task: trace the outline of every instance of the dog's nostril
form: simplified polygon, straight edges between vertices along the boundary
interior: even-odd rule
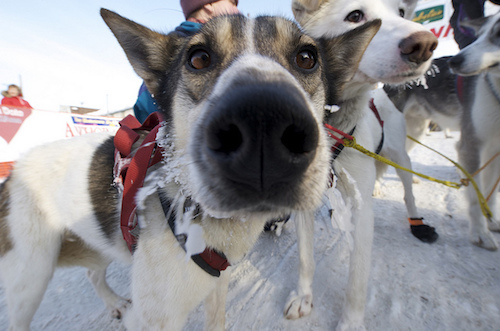
[[[295,125],[289,125],[285,130],[281,138],[281,142],[289,152],[297,154],[311,152],[316,146],[316,141],[313,139],[309,139],[309,135],[305,131],[299,127]]]
[[[433,43],[432,44],[430,48],[431,53],[432,52],[435,51],[438,45],[438,42],[437,41]]]
[[[405,39],[403,39],[399,45],[401,55],[405,57],[409,62],[413,62],[417,64],[423,63],[429,59],[432,55],[437,46],[437,39],[432,33],[425,31],[422,31],[414,33]]]
[[[237,126],[233,124],[230,124],[224,127],[219,128],[213,132],[213,134],[209,135],[207,141],[207,145],[211,150],[225,154],[229,154],[238,150],[243,142],[243,137],[241,132]]]

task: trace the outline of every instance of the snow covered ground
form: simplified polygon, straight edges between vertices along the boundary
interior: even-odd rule
[[[468,227],[463,189],[457,190],[423,180],[413,186],[419,210],[428,223],[436,227],[441,237],[433,244],[423,244],[411,235],[406,219],[402,186],[394,170],[390,169],[385,176],[381,196],[375,199],[375,234],[371,272],[365,318],[367,330],[500,330],[500,252],[490,252],[471,245],[468,240]],[[340,317],[348,274],[349,251],[345,234],[332,225],[325,207],[317,215],[315,235],[315,257],[317,265],[314,286],[314,307],[311,315],[298,321],[289,321],[283,318],[282,310],[288,294],[296,286],[298,261],[294,224],[287,224],[280,238],[264,233],[247,258],[233,269],[227,304],[227,330],[333,330]],[[81,267],[57,270],[32,324],[32,330],[122,330],[120,322],[113,320],[85,277],[85,271]],[[422,147],[416,147],[410,154],[415,170],[442,179],[457,181],[459,177],[450,163]],[[127,266],[111,264],[108,277],[110,285],[121,295],[128,296],[129,275]],[[442,132],[434,132],[422,141],[456,160],[454,145],[460,134],[455,132],[453,139],[445,139]],[[199,307],[192,315],[185,330],[201,330],[203,325],[203,307]],[[7,328],[6,300],[0,287],[0,331]],[[494,236],[500,242],[500,234]]]

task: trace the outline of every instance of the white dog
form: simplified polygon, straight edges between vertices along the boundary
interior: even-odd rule
[[[251,20],[241,16],[226,16],[211,20],[193,37],[176,34],[162,35],[104,9],[100,13],[124,49],[132,65],[154,95],[166,120],[163,126],[156,126],[152,117],[142,126],[132,118],[126,118],[115,138],[107,134],[88,135],[35,148],[18,161],[11,175],[0,188],[0,276],[5,288],[11,330],[27,330],[57,265],[81,265],[89,268],[88,275],[98,294],[116,317],[124,317],[127,328],[133,330],[181,330],[190,311],[206,298],[207,330],[224,329],[225,295],[229,273],[224,268],[239,262],[254,244],[268,219],[289,213],[316,209],[320,205],[329,173],[330,146],[323,125],[325,100],[337,100],[343,86],[355,73],[363,52],[380,26],[380,21],[371,22],[343,36],[316,41],[302,32],[295,23],[282,18],[262,17]],[[115,259],[132,262],[132,303],[116,295],[107,285],[105,275],[108,264]],[[144,179],[144,186],[136,192],[130,188],[139,186]],[[123,237],[133,252],[133,259]],[[134,208],[138,221],[134,223]]]
[[[496,212],[496,199],[500,174],[500,157],[497,155],[500,151],[500,36],[500,13],[486,18],[472,21],[467,24],[474,28],[478,34],[478,40],[463,49],[449,61],[450,66],[457,74],[465,76],[464,89],[465,104],[461,124],[461,138],[458,144],[459,161],[465,167],[468,172],[473,173],[493,158],[493,162],[480,172],[477,183],[485,197],[491,194],[491,198],[488,203],[492,212]],[[475,244],[486,249],[494,250],[498,248],[497,243],[490,231],[500,231],[500,223],[498,216],[487,219],[483,216],[477,195],[470,184],[467,189],[467,193],[469,204],[470,230],[470,240]]]
[[[347,133],[352,133],[359,144],[373,151],[377,149],[382,139],[382,129],[375,115],[369,108],[370,91],[377,82],[398,84],[415,79],[423,75],[429,67],[433,50],[437,45],[437,39],[420,25],[406,19],[415,8],[416,1],[380,0],[293,0],[292,7],[295,17],[303,28],[314,37],[330,37],[344,33],[372,19],[382,19],[382,26],[368,47],[355,76],[347,85],[337,104],[340,108],[337,112],[327,113],[325,122]],[[344,148],[333,162],[333,169],[339,178],[338,185],[343,192],[344,198],[353,201],[354,247],[351,256],[349,271],[349,279],[343,313],[338,325],[338,330],[354,330],[365,329],[363,323],[373,235],[373,220],[372,193],[376,176],[375,160],[353,149]],[[312,225],[305,223],[303,218],[297,218],[296,223],[299,241],[301,267],[298,288],[291,295],[284,312],[288,318],[296,318],[309,314],[312,304],[312,295],[311,285],[314,273],[313,234]],[[396,141],[384,139],[385,149],[396,148],[404,149],[404,140]],[[356,183],[354,188],[348,177],[353,177]],[[394,129],[394,125],[388,124],[387,130]],[[403,145],[398,147],[390,146],[398,143]],[[385,130],[386,135],[392,134]]]

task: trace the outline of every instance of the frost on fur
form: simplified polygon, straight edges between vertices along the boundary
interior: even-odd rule
[[[161,123],[163,124],[158,133],[156,139],[159,147],[163,149],[162,155],[163,157],[161,168],[149,173],[146,178],[143,186],[138,191],[136,195],[137,210],[144,210],[146,207],[145,203],[150,196],[156,193],[158,189],[165,188],[168,183],[173,183],[179,186],[178,192],[171,204],[170,209],[165,217],[167,223],[173,211],[176,216],[175,229],[175,235],[183,248],[186,252],[186,261],[193,255],[199,254],[205,250],[206,246],[203,236],[203,230],[201,226],[192,222],[192,221],[200,216],[200,211],[198,206],[191,201],[187,182],[187,175],[184,170],[188,163],[186,154],[176,150],[174,146],[174,139],[166,131],[165,123]],[[148,225],[139,217],[139,227],[144,228]]]
[[[174,143],[175,137],[168,133],[168,129],[164,123],[159,130],[157,136],[157,143],[160,148],[163,148],[162,157],[163,155],[163,162],[165,166],[162,172],[165,176],[164,181],[166,183],[174,183],[180,186],[184,195],[188,196],[192,195],[189,189],[189,177],[185,170],[190,162],[189,158],[189,154],[182,150],[178,151]]]
[[[356,181],[353,178],[345,169],[342,168],[333,175],[333,182],[331,187],[325,193],[330,205],[330,209],[332,210],[331,217],[332,226],[342,231],[345,235],[350,250],[352,251],[354,247],[354,241],[352,233],[354,230],[354,226],[352,222],[352,215],[353,209],[359,209],[362,201],[361,199],[361,195],[357,187]],[[340,192],[344,192],[344,195]]]
[[[439,67],[435,64],[433,62],[427,71],[424,75],[412,81],[405,84],[404,87],[405,88],[411,89],[416,86],[421,86],[425,89],[428,89],[427,81],[427,77],[436,77],[440,72],[440,71]]]

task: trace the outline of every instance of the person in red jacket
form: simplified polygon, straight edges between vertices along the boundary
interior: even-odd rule
[[[20,87],[16,85],[12,84],[10,86],[9,84],[7,91],[2,91],[2,94],[4,97],[1,102],[2,105],[7,106],[21,108],[28,108],[33,109],[33,108],[27,101],[22,98],[22,91]]]

